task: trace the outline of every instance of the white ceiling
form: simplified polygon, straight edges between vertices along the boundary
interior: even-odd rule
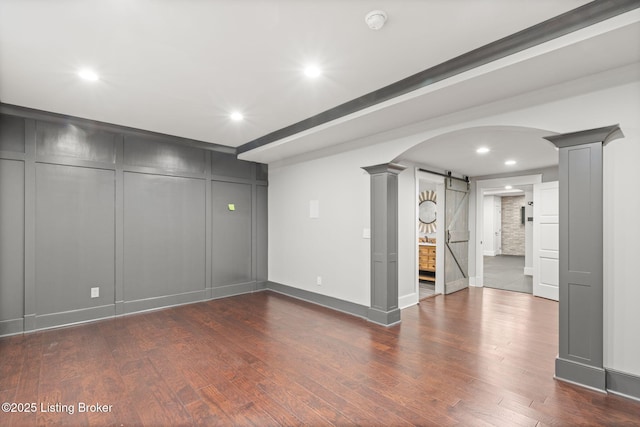
[[[588,0],[349,0],[192,0],[0,0],[0,102],[235,147],[327,110],[491,42],[585,4]],[[595,84],[610,84],[618,77],[591,78],[632,65],[631,78],[640,79],[640,9],[628,13],[360,111],[241,154],[242,159],[273,164],[317,156],[326,151],[385,142],[458,120],[469,120],[480,111],[507,101],[511,107],[522,107],[546,89],[546,97],[567,95],[552,89],[572,80],[574,90],[593,90]],[[396,159],[453,171],[470,177],[543,168],[557,164],[557,152],[544,138],[551,130],[487,127],[455,132],[428,140]],[[364,16],[372,9],[385,9],[390,19],[381,31],[372,31],[364,24]],[[79,79],[76,74],[81,67],[93,67],[102,78],[93,84]],[[322,67],[324,73],[314,81],[304,76],[303,69],[310,62]],[[493,150],[480,160],[474,151],[481,141]],[[247,117],[243,122],[232,122],[228,115],[238,109]],[[506,156],[518,160],[517,166],[504,166]]]
[[[219,0],[215,1],[139,0],[0,0],[0,102],[235,147],[304,119],[498,39],[585,4],[588,0],[347,0]],[[371,31],[364,23],[364,15],[375,8],[387,11],[390,20],[381,31]],[[92,84],[78,79],[76,72],[81,67],[93,67],[102,78]],[[308,62],[315,62],[324,69],[322,77],[310,81],[301,72]],[[397,115],[376,120],[378,133],[397,124]],[[301,149],[280,153],[261,160],[269,161],[319,147],[300,145]],[[486,91],[463,97],[470,105],[485,101]],[[246,114],[245,122],[230,122],[228,114],[237,109]],[[403,122],[421,120],[424,113],[415,111]],[[343,137],[351,135],[346,128]]]
[[[526,128],[506,127],[482,127],[462,130],[431,139],[426,143],[418,145],[406,152],[400,157],[399,161],[406,160],[454,172],[458,175],[463,174],[472,177],[476,177],[491,174],[500,174],[518,171],[540,169],[558,164],[558,152],[552,143],[543,139],[542,136],[549,136],[549,131]],[[475,150],[481,147],[489,148],[490,152],[483,154],[478,154]],[[516,160],[516,165],[505,165],[506,160]]]

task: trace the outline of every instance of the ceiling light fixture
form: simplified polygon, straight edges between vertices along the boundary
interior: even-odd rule
[[[314,65],[310,65],[305,68],[304,73],[307,77],[314,78],[315,78],[321,75],[321,71],[320,68]]]
[[[365,16],[365,21],[369,28],[373,30],[378,30],[382,28],[385,24],[387,19],[387,15],[384,11],[378,10],[374,10],[370,12]]]
[[[506,185],[505,188],[507,190],[511,190],[513,187],[510,185]]]
[[[476,152],[479,154],[484,154],[489,152],[490,150],[489,148],[485,147],[481,147],[476,150]]]
[[[230,118],[234,121],[238,122],[243,120],[244,118],[243,114],[237,111],[235,111],[230,114]]]
[[[506,160],[504,164],[508,166],[511,166],[516,164],[516,161],[514,160]]]
[[[92,70],[87,68],[82,69],[78,71],[78,76],[84,80],[89,81],[95,81],[99,80],[99,76],[96,72]]]

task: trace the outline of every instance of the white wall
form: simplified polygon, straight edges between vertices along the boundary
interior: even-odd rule
[[[637,193],[640,171],[636,163],[640,160],[640,76],[636,67],[624,71],[625,78],[611,79],[610,75],[598,76],[596,80],[601,89],[577,95],[576,91],[589,90],[590,80],[584,80],[511,99],[448,117],[445,127],[437,127],[433,122],[425,123],[424,129],[408,137],[318,159],[270,166],[269,209],[269,279],[287,285],[305,289],[365,305],[369,304],[369,239],[362,239],[362,228],[369,228],[369,177],[360,167],[389,162],[415,144],[452,131],[477,126],[523,126],[563,133],[606,126],[619,123],[626,137],[605,147],[605,242],[605,367],[640,376],[640,341],[636,336],[640,320],[637,260],[640,254],[640,224],[635,217],[640,210],[640,200],[630,196]],[[407,224],[415,224],[415,174],[404,171],[399,178],[399,262],[400,298],[409,291],[410,285],[406,275],[415,273],[417,266],[414,243],[415,229]],[[470,203],[471,238],[470,247],[470,276],[475,276],[475,195],[473,182]],[[320,200],[320,219],[308,219],[308,204],[310,200]],[[323,286],[315,286],[316,275],[323,275]],[[629,73],[635,73],[634,81],[629,82]],[[565,92],[567,98],[555,99]]]
[[[604,310],[605,366],[610,368],[640,376],[640,340],[637,335],[640,324],[640,285],[638,263],[640,256],[640,222],[637,217],[640,210],[640,199],[637,195],[640,176],[640,84],[635,88],[629,88],[635,97],[634,103],[624,98],[620,98],[620,107],[626,109],[626,114],[618,119],[626,138],[613,141],[604,148],[604,272],[604,293],[605,303]]]
[[[483,196],[484,209],[483,224],[483,256],[495,256],[497,248],[494,247],[495,220],[494,215],[494,210],[495,196]]]

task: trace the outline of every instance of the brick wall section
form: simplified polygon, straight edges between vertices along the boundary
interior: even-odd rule
[[[516,255],[525,256],[525,226],[521,222],[521,207],[525,205],[525,196],[502,196],[502,255]]]

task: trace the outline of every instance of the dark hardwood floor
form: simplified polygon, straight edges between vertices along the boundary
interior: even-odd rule
[[[557,353],[557,303],[527,295],[497,290],[472,288],[449,296],[437,296],[402,311],[403,324],[386,329],[359,319],[270,292],[258,293],[129,316],[77,326],[0,339],[0,402],[37,403],[37,413],[0,413],[0,426],[44,425],[133,425],[156,426],[202,425],[465,425],[541,426],[546,425],[640,425],[640,402],[594,392],[553,380],[554,360]],[[79,402],[112,406],[105,412],[79,412]],[[67,412],[56,412],[56,404],[67,405]]]

